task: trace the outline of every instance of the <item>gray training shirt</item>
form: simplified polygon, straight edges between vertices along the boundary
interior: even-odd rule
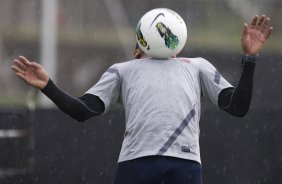
[[[202,58],[173,58],[165,60],[159,60],[148,58],[140,59],[112,65],[103,75],[96,85],[89,89],[86,93],[92,94],[98,96],[105,104],[106,111],[119,101],[125,108],[126,127],[121,152],[119,158],[119,162],[125,161],[146,156],[159,155],[170,156],[185,159],[193,160],[201,163],[199,143],[199,136],[200,134],[199,125],[201,105],[200,100],[202,94],[204,98],[210,101],[217,106],[219,93],[225,88],[232,87],[209,62]]]

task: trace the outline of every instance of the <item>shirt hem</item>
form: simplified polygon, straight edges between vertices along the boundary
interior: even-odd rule
[[[155,152],[143,152],[145,153],[141,153],[136,155],[125,156],[127,157],[123,156],[124,157],[120,156],[118,160],[118,163],[131,160],[143,157],[152,156],[162,156],[173,157],[182,159],[195,161],[201,164],[201,160],[200,157],[191,153],[188,153],[184,155],[176,154],[164,153],[166,154],[160,155]]]

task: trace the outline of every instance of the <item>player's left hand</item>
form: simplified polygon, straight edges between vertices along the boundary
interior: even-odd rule
[[[254,55],[258,54],[261,50],[264,44],[270,36],[272,32],[273,28],[269,26],[269,24],[270,18],[263,15],[260,17],[256,16],[254,16],[252,21],[250,25],[249,26],[246,22],[244,25],[243,31],[241,39],[242,50],[243,54],[248,55]]]

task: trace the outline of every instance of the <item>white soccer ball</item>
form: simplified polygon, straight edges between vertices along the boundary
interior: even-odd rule
[[[183,19],[175,12],[169,9],[163,8],[158,8],[150,11],[145,14],[140,20],[137,26],[136,31],[136,36],[137,42],[142,51],[149,57],[158,58],[164,58],[175,57],[183,48],[186,42],[187,38],[187,30],[186,25]]]

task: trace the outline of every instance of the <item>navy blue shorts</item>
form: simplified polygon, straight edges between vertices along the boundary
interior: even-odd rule
[[[149,157],[144,157],[128,161],[118,163],[116,174],[114,181],[114,184],[202,184],[202,169],[201,165],[197,162],[178,158],[162,156],[147,156]]]

